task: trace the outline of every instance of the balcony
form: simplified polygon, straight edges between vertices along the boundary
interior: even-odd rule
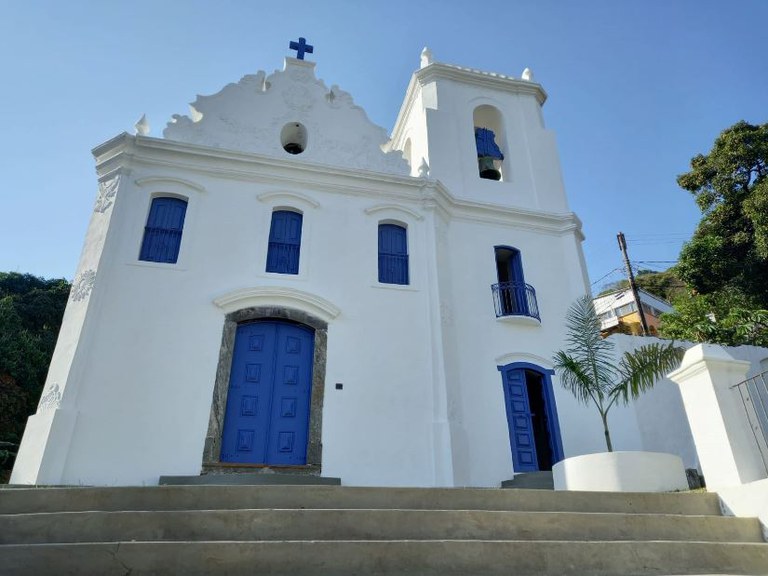
[[[533,318],[540,322],[540,317],[537,302],[535,290],[531,285],[520,282],[504,282],[492,285],[492,291],[496,315],[497,318],[516,316],[521,316]]]

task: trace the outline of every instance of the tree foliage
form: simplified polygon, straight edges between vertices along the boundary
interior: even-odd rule
[[[678,184],[693,194],[703,214],[702,218],[692,238],[682,249],[676,269],[681,278],[699,294],[708,295],[727,290],[744,295],[744,301],[748,306],[763,309],[768,308],[768,234],[768,124],[754,126],[742,121],[720,133],[708,155],[696,155],[691,161],[691,171],[678,177]]]
[[[711,294],[701,295],[683,294],[674,301],[674,311],[661,316],[660,335],[665,338],[690,340],[697,342],[708,342],[730,346],[746,344],[760,346],[768,346],[768,310],[753,308],[741,293],[733,290],[722,290]]]
[[[42,279],[29,274],[9,273],[0,273],[0,442],[19,443],[27,416],[34,411],[43,386],[60,327],[70,288],[70,284],[65,279]]]
[[[691,171],[678,177],[678,184],[693,194],[702,212],[702,218],[691,240],[683,246],[675,271],[690,289],[673,297],[675,312],[662,315],[660,332],[663,337],[710,342],[726,345],[768,345],[768,211],[768,124],[752,125],[742,121],[723,131],[715,141],[712,150],[706,155],[699,154],[691,160]]]
[[[598,409],[602,422],[608,452],[613,450],[607,419],[610,408],[617,403],[625,404],[653,386],[657,379],[677,367],[684,351],[671,343],[664,345],[655,343],[642,346],[633,352],[625,352],[617,365],[614,356],[614,343],[600,336],[600,323],[590,297],[584,296],[571,305],[566,317],[567,348],[557,352],[554,359],[555,369],[559,373],[561,384],[580,401],[586,404],[593,403]]]

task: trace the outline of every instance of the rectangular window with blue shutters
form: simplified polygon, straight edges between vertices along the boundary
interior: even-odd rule
[[[178,259],[187,204],[183,199],[167,197],[158,197],[153,199],[144,233],[139,259],[144,261],[168,263],[176,263]]]
[[[301,241],[302,223],[302,214],[290,211],[273,211],[270,231],[266,271],[284,274],[298,274]]]
[[[394,224],[380,224],[378,232],[378,279],[380,283],[407,285],[409,284],[407,240],[407,228]]]

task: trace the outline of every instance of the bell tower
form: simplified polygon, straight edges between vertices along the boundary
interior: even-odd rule
[[[528,69],[518,78],[436,62],[426,47],[421,54],[421,67],[413,74],[392,134],[392,148],[400,150],[410,163],[412,176],[427,176],[441,181],[456,198],[530,210],[562,213],[569,211],[565,195],[554,134],[545,128],[541,109],[547,97],[543,87],[534,81],[532,72]]]

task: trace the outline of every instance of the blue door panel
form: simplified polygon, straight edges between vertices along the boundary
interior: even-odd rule
[[[536,449],[531,419],[531,415],[524,369],[512,369],[504,372],[504,385],[510,438],[513,460],[514,472],[530,472],[539,470],[536,454]]]
[[[255,464],[288,465],[306,464],[313,347],[314,336],[311,330],[300,326],[281,322],[270,321],[241,325],[237,329],[233,356],[222,443],[221,461]]]
[[[528,472],[540,470],[542,465],[547,469],[564,458],[554,393],[551,378],[554,372],[526,362],[517,362],[497,367],[502,374],[504,395],[513,463],[515,472]],[[536,403],[541,414],[532,414],[528,383],[528,375],[526,371],[539,376],[534,386],[539,386],[542,398]],[[542,453],[543,462],[538,459],[536,434],[546,434],[548,453]],[[538,449],[541,449],[544,438],[539,438]],[[534,425],[534,421],[538,421],[538,429]],[[537,393],[538,388],[533,388],[532,392]]]
[[[313,333],[308,329],[292,325],[280,324],[277,331],[277,351],[275,359],[275,377],[273,385],[274,399],[271,412],[271,431],[267,456],[270,463],[286,465],[298,465],[306,463],[306,449],[308,438],[308,426],[310,406],[311,373],[313,346]]]

